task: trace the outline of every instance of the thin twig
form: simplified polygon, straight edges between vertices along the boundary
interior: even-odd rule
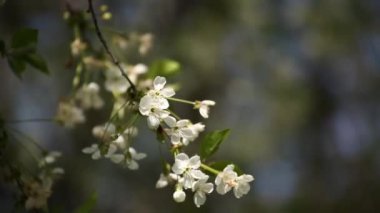
[[[97,36],[102,44],[107,53],[110,57],[115,65],[117,66],[121,73],[121,74],[128,82],[129,83],[132,90],[133,94],[136,94],[136,88],[120,64],[120,63],[117,59],[112,53],[109,48],[108,45],[105,40],[99,27],[95,12],[94,8],[93,7],[93,2],[92,0],[88,0],[88,11],[91,15],[95,28],[95,29]]]
[[[124,109],[124,108],[129,102],[130,101],[125,101],[125,103],[124,103],[115,111],[113,115],[111,113],[111,116],[109,120],[107,122],[105,126],[103,136],[102,134],[101,142],[104,142],[105,136],[106,138],[107,129],[108,131],[109,126],[114,118],[117,116],[120,110]]]
[[[7,129],[14,133],[14,138],[17,139],[16,137],[17,133],[20,137],[22,137],[27,140],[33,144],[40,150],[42,154],[47,152],[45,148],[44,148],[34,139],[25,133],[21,131],[14,128],[8,127],[7,128]]]

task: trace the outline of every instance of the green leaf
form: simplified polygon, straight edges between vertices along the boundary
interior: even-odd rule
[[[234,165],[234,171],[239,175],[245,174],[243,172],[238,166],[231,162],[227,161],[220,161],[218,162],[213,162],[209,164],[209,166],[217,170],[222,171],[223,171],[223,170],[226,166],[231,164]]]
[[[78,213],[89,213],[93,212],[93,210],[97,202],[98,196],[96,192],[93,192],[89,198],[79,207],[73,212]]]
[[[0,53],[3,58],[6,54],[6,49],[5,42],[2,40],[0,40]]]
[[[179,62],[169,59],[160,59],[162,60],[158,60],[154,61],[152,65],[150,66],[148,75],[151,77],[160,76],[168,77],[179,73],[181,67]]]
[[[11,42],[11,47],[14,49],[23,48],[28,49],[32,49],[30,50],[35,51],[36,46],[38,38],[38,32],[36,29],[25,28],[18,30],[13,36]]]
[[[220,145],[228,136],[230,132],[229,128],[224,130],[219,130],[208,133],[204,138],[201,144],[200,151],[200,155],[202,159],[204,159],[208,158],[215,153],[218,149]]]
[[[25,56],[25,61],[29,63],[32,66],[37,69],[46,74],[50,73],[49,72],[47,65],[45,61],[40,55],[36,53],[32,53]]]
[[[8,63],[13,72],[17,77],[21,78],[21,74],[25,71],[26,65],[25,61],[19,58],[15,57],[8,57]]]

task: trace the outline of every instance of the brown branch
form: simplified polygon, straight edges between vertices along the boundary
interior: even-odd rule
[[[94,8],[93,7],[93,2],[92,0],[88,0],[88,10],[87,12],[91,14],[91,15],[97,36],[102,44],[107,53],[110,57],[113,63],[117,66],[121,73],[121,74],[128,82],[129,83],[132,90],[133,94],[136,94],[136,87],[132,82],[120,64],[120,63],[117,59],[112,53],[109,48],[107,43],[104,38],[99,27],[95,12]]]

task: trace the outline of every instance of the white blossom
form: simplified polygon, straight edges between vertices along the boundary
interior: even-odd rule
[[[244,174],[240,176],[236,179],[236,181],[237,185],[234,188],[234,194],[236,198],[239,198],[246,194],[250,191],[250,187],[249,182],[253,181],[254,179],[252,175],[248,175]]]
[[[174,174],[175,173],[170,173],[166,175],[162,173],[161,173],[159,178],[157,182],[156,183],[156,188],[163,188],[167,186],[170,182],[177,181],[178,179],[178,175]]]
[[[125,93],[130,86],[130,85],[126,78],[122,74],[119,68],[120,67],[118,67],[111,63],[106,63],[107,68],[108,68],[105,73],[106,78],[105,85],[106,90],[107,90],[115,94],[120,94]],[[134,66],[128,66],[124,64],[120,64],[124,71],[133,84],[137,83],[138,76],[147,72],[148,69],[146,65],[142,64],[137,64]]]
[[[164,101],[161,101],[164,99],[157,99],[146,95],[140,101],[139,106],[139,110],[142,115],[148,116],[148,126],[152,129],[157,129],[162,119],[168,116],[169,116],[169,112],[163,109],[165,109],[169,107],[168,103]]]
[[[165,77],[158,76],[154,79],[153,84],[153,89],[149,90],[147,94],[149,96],[155,99],[159,99],[157,100],[160,104],[161,105],[165,107],[161,109],[165,109],[169,107],[169,104],[167,98],[171,97],[175,95],[175,92],[173,88],[169,87],[165,87],[166,83],[166,81]]]
[[[167,134],[170,135],[172,145],[177,145],[181,143],[182,141],[182,144],[187,145],[188,143],[187,141],[194,138],[195,134],[195,133],[190,127],[190,125],[192,125],[190,121],[186,119],[183,119],[178,121],[174,118],[175,117],[169,116],[164,119],[164,120],[166,124],[171,128],[167,130]]]
[[[91,156],[93,160],[96,160],[101,158],[101,152],[100,152],[98,144],[93,144],[89,147],[86,147],[82,149],[82,152],[86,154],[90,154],[93,156]]]
[[[133,126],[129,126],[131,127],[126,128],[122,133],[117,136],[115,140],[111,141],[115,144],[119,147],[119,148],[124,149],[128,146],[130,138],[135,137],[137,135],[138,131],[137,127]]]
[[[71,43],[70,48],[71,46],[71,52],[73,56],[77,56],[87,48],[87,44],[80,39],[81,38],[77,38]]]
[[[98,125],[94,127],[93,126],[92,133],[94,136],[95,137],[99,139],[108,141],[112,139],[113,136],[116,132],[116,128],[114,124],[112,123],[107,123],[102,125]]]
[[[112,143],[111,143],[108,148],[107,154],[103,157],[110,159],[113,162],[117,164],[121,162],[125,159],[125,156],[122,154],[116,153],[117,149],[117,146]]]
[[[119,135],[118,135],[116,139],[113,141],[111,142],[116,145],[122,149],[123,149],[127,146],[128,142],[128,137],[125,136],[127,135],[121,134]]]
[[[116,153],[117,151],[117,147],[115,144],[111,143],[112,144],[109,144],[107,152],[104,156],[104,157],[109,159],[113,162],[115,163],[119,163],[123,161],[125,157],[123,156],[125,155]],[[89,147],[86,147],[82,149],[82,152],[86,154],[90,154],[92,155],[92,159],[95,160],[100,159],[102,156],[101,151],[98,144],[93,144]]]
[[[175,156],[175,162],[172,168],[173,172],[178,175],[179,175],[183,174],[186,170],[191,169],[191,170],[198,169],[200,166],[201,165],[200,158],[198,155],[192,156],[190,159],[186,153],[181,153]]]
[[[182,142],[186,145],[190,142],[188,141],[193,141],[199,136],[200,132],[204,131],[205,127],[205,125],[201,123],[195,123],[197,124],[192,124],[188,125],[188,128],[192,130],[193,133],[191,137],[187,138]]]
[[[142,35],[141,34],[139,41],[140,39],[139,53],[142,55],[146,55],[152,47],[153,43],[153,35],[151,33],[147,33]]]
[[[52,182],[50,178],[48,179],[44,179],[40,182],[34,180],[26,183],[24,187],[24,192],[27,197],[25,204],[25,208],[28,210],[35,209],[39,209],[44,208],[47,204],[47,199],[50,197],[51,193]]]
[[[56,151],[51,151],[53,152],[50,152],[44,156],[45,157],[41,159],[39,163],[39,165],[40,167],[45,166],[45,165],[54,163],[58,157],[60,157],[62,154],[60,152]]]
[[[209,100],[205,100],[201,101],[196,101],[195,104],[195,108],[198,109],[199,109],[199,111],[202,117],[207,118],[209,117],[209,111],[210,106],[214,106],[216,104],[215,101]]]
[[[113,64],[109,63],[106,64],[106,65],[108,69],[105,72],[105,78],[106,76],[105,84],[105,88],[109,91],[116,94],[120,94],[125,93],[130,86],[129,82],[128,82],[122,74],[118,67]],[[123,64],[119,65],[122,66],[124,70],[127,70],[127,66]]]
[[[99,94],[99,91],[100,89],[98,84],[94,82],[91,82],[91,83],[83,85],[78,91],[76,94],[76,99],[80,101],[80,106],[84,108],[85,109],[93,108],[95,109],[99,109],[103,107],[104,103]]]
[[[77,124],[85,122],[85,117],[83,113],[82,109],[81,109],[77,107],[73,104],[69,102],[60,102],[58,107],[58,111],[56,116],[56,120],[61,123],[66,127],[71,128],[75,126]]]
[[[137,170],[139,167],[139,163],[138,165],[137,161],[145,158],[146,156],[146,154],[144,153],[138,153],[134,148],[130,147],[128,150],[129,156],[127,159],[126,163],[128,168],[132,170]]]
[[[147,72],[148,71],[148,67],[144,64],[138,63],[140,64],[133,65],[135,66],[130,66],[128,70],[127,69],[127,74],[131,81],[136,85],[137,83],[138,76]]]
[[[153,89],[149,90],[147,94],[141,98],[139,105],[139,110],[141,114],[148,117],[148,126],[152,129],[157,129],[162,119],[166,118],[169,114],[169,112],[165,110],[169,107],[169,103],[167,99],[175,94],[174,90],[171,88],[165,88],[166,80],[164,77],[157,76],[153,82]]]
[[[182,175],[181,180],[183,183],[184,188],[187,189],[192,188],[194,181],[201,179],[207,178],[208,176],[203,173],[199,168],[201,164],[200,157],[196,155],[190,158],[185,153],[181,153],[177,155],[176,154],[174,166],[173,164],[172,169],[172,170],[175,174],[180,175]]]
[[[157,182],[156,183],[156,188],[162,188],[166,187],[169,183],[169,177],[161,173],[159,178]]]
[[[254,180],[253,176],[244,174],[240,176],[238,176],[236,172],[232,169],[234,169],[234,165],[230,164],[230,165],[226,166],[223,171],[218,174],[215,180],[216,187],[216,191],[220,194],[225,194],[231,190],[232,189],[233,189],[235,197],[239,198],[248,193],[250,189],[250,185],[248,183]]]
[[[201,179],[195,182],[193,185],[192,189],[194,193],[194,202],[197,207],[199,207],[205,203],[206,199],[206,194],[210,194],[213,191],[214,187],[212,183],[207,183],[208,178],[204,178],[206,179]]]

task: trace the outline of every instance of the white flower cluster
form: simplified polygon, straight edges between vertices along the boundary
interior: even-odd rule
[[[81,109],[71,102],[60,102],[58,107],[58,111],[56,116],[56,120],[64,126],[70,128],[74,127],[77,124],[85,122],[85,117],[83,113],[83,110]]]
[[[209,107],[215,105],[215,102],[210,100],[198,101],[193,102],[184,100],[171,98],[175,95],[174,89],[169,87],[165,87],[166,83],[166,79],[158,75],[153,82],[153,88],[147,92],[145,96],[141,98],[139,106],[140,113],[143,115],[148,116],[148,126],[152,128],[152,129],[156,129],[161,121],[170,115],[169,111],[166,110],[169,108],[169,100],[177,101],[182,102],[193,104],[195,109],[199,109],[201,116],[208,119],[209,113]]]
[[[209,180],[209,175],[207,175],[200,170],[201,164],[200,157],[196,155],[190,158],[185,153],[181,153],[175,156],[175,162],[171,169],[173,172],[166,175],[162,174],[156,184],[156,188],[162,188],[167,186],[170,182],[174,182],[176,187],[175,191],[173,194],[173,199],[177,202],[183,202],[186,198],[186,194],[183,190],[191,190],[194,194],[194,202],[197,207],[199,207],[205,203],[206,199],[206,195],[212,193],[214,189],[214,184],[210,182],[206,182]],[[216,190],[218,193],[223,195],[232,189],[236,198],[239,198],[248,193],[250,189],[249,181],[250,182],[254,180],[253,176],[244,174],[239,176],[237,174],[234,170],[234,166],[231,164],[226,167],[223,171],[218,173],[215,180]]]
[[[129,141],[131,137],[137,136],[137,128],[133,126],[127,128],[121,133],[117,135],[115,125],[111,123],[107,123],[107,124],[99,126],[95,126],[93,129],[93,135],[103,141],[103,147],[100,147],[98,144],[93,144],[90,146],[82,149],[82,152],[86,154],[91,154],[92,160],[97,160],[102,157],[109,159],[114,163],[123,165],[127,167],[132,170],[135,170],[139,168],[137,161],[142,159],[146,157],[146,153],[139,153],[132,147],[130,147]],[[104,153],[102,155],[102,148]]]
[[[215,102],[210,100],[198,101],[193,102],[185,100],[173,98],[175,92],[171,87],[166,87],[166,78],[158,76],[153,80],[153,86],[141,99],[139,105],[139,110],[142,115],[147,117],[147,124],[152,130],[156,130],[160,125],[164,130],[174,148],[180,151],[183,146],[187,146],[192,141],[194,141],[205,128],[205,124],[199,123],[193,124],[189,119],[181,119],[175,114],[169,110],[169,101],[176,101],[194,105],[194,109],[199,109],[201,116],[205,118],[209,118],[209,107],[215,105]],[[206,202],[206,195],[212,193],[214,189],[214,183],[208,182],[209,176],[202,171],[202,165],[207,168],[208,166],[201,163],[200,157],[196,155],[190,158],[184,153],[175,154],[175,162],[171,168],[171,172],[166,174],[161,174],[159,179],[156,184],[157,189],[167,186],[170,182],[175,183],[175,190],[173,194],[173,199],[177,202],[183,202],[186,198],[185,190],[191,190],[194,194],[194,203],[198,208]],[[219,194],[225,194],[232,189],[237,199],[246,194],[250,189],[249,182],[253,181],[253,176],[244,174],[240,176],[233,170],[234,166],[230,164],[222,171],[217,171],[211,168],[216,176],[215,182],[216,190]]]
[[[83,110],[91,109],[91,108],[95,109],[99,109],[103,107],[104,103],[102,99],[99,94],[100,89],[98,84],[94,82],[90,82],[92,83],[82,85],[77,91],[73,100],[65,101],[60,102],[57,113],[56,118],[57,121],[63,124],[63,126],[70,128],[74,127],[77,124],[84,123],[86,119]]]
[[[209,110],[209,106],[215,105],[215,102],[209,100],[192,102],[184,100],[172,98],[175,94],[174,88],[166,87],[166,78],[157,75],[153,82],[153,88],[148,91],[145,96],[142,97],[139,104],[139,110],[142,115],[147,116],[147,122],[149,127],[154,130],[158,128],[162,124],[166,124],[165,132],[170,137],[172,145],[181,146],[187,146],[189,142],[193,141],[198,137],[200,132],[204,131],[205,127],[202,123],[193,124],[190,120],[184,119],[175,119],[176,115],[169,111],[169,100],[189,103],[194,105],[194,109],[200,109],[201,115],[204,117],[208,117]]]
[[[148,120],[148,126],[152,129],[157,129],[160,124],[162,120],[170,115],[170,112],[166,110],[169,108],[169,101],[166,99],[175,95],[175,92],[171,87],[165,88],[166,80],[164,77],[159,77],[159,76],[154,79],[153,84],[153,89],[149,90],[145,96],[141,98],[139,105],[139,110],[141,114],[148,117],[147,122]]]
[[[39,175],[37,179],[29,179],[25,181],[24,185],[23,192],[26,196],[25,205],[26,210],[39,209],[44,208],[47,204],[47,199],[50,197],[54,180],[64,174],[64,170],[59,167],[54,167],[53,165],[56,161],[57,158],[61,156],[61,152],[57,152],[53,151],[55,152],[50,152],[45,155],[39,162],[39,166],[41,170]]]
[[[71,46],[72,56],[82,62],[77,64],[75,76],[73,82],[74,93],[72,98],[67,101],[60,102],[56,119],[66,127],[73,127],[77,124],[83,123],[85,120],[84,110],[91,109],[100,109],[106,104],[100,96],[101,86],[94,82],[87,83],[88,79],[92,79],[100,73],[95,74],[93,70],[101,70],[104,77],[104,89],[113,95],[113,108],[112,115],[116,115],[117,122],[111,115],[111,119],[104,125],[95,126],[92,131],[94,136],[99,139],[101,143],[91,145],[82,149],[83,153],[91,155],[92,159],[96,160],[103,157],[115,163],[123,165],[133,170],[138,169],[139,166],[137,161],[146,157],[146,154],[137,152],[131,145],[131,138],[137,136],[137,129],[134,125],[123,126],[119,121],[125,119],[127,109],[132,107],[131,111],[135,110],[133,104],[138,105],[128,98],[128,91],[131,87],[139,84],[139,76],[147,72],[148,68],[146,65],[140,63],[135,65],[128,65],[120,62],[120,66],[123,70],[123,73],[117,65],[108,60],[98,59],[94,56],[89,55],[86,51],[88,46],[82,39],[76,38]],[[147,53],[151,45],[152,37],[147,34],[140,43],[145,45],[143,52]],[[126,80],[126,75],[130,81]]]
[[[159,141],[169,143],[169,149],[174,157],[174,163],[171,167],[165,160],[166,167],[155,185],[158,189],[174,183],[175,189],[172,198],[177,202],[185,202],[187,190],[194,194],[193,199],[196,206],[200,208],[206,201],[206,196],[214,191],[220,194],[225,194],[232,190],[237,199],[248,193],[250,189],[249,183],[255,179],[251,175],[246,174],[240,175],[235,171],[233,164],[227,165],[222,172],[209,166],[197,155],[190,157],[185,153],[183,149],[198,138],[205,129],[205,125],[200,122],[193,122],[188,119],[182,119],[170,109],[170,102],[177,102],[191,105],[193,109],[198,110],[201,117],[208,118],[210,113],[210,107],[215,106],[215,101],[209,100],[200,100],[192,101],[176,98],[174,88],[168,85],[165,77],[157,76],[152,80],[148,77],[161,72],[157,69],[168,66],[153,66],[149,68],[143,64],[129,65],[119,62],[104,61],[88,54],[87,45],[80,39],[76,39],[72,44],[72,55],[83,63],[78,63],[73,84],[75,91],[72,100],[61,103],[58,111],[57,120],[69,128],[86,120],[82,110],[91,109],[100,109],[106,104],[99,95],[100,86],[94,82],[87,83],[87,78],[82,79],[83,76],[91,76],[90,70],[101,70],[104,77],[104,89],[113,95],[113,109],[109,120],[103,125],[95,126],[92,131],[93,135],[101,141],[82,149],[83,153],[90,155],[93,160],[104,158],[114,163],[123,165],[134,171],[139,168],[138,161],[146,157],[145,153],[138,153],[132,146],[132,138],[137,135],[137,129],[134,125],[137,117],[142,116],[146,118],[148,127],[157,133]],[[123,51],[134,45],[129,44],[137,40],[140,56],[145,55],[152,47],[153,37],[150,33],[141,36],[133,35],[128,39],[119,35],[114,38],[113,42]],[[215,175],[214,181],[210,181],[209,173]],[[112,59],[114,59],[112,53],[108,52]]]
[[[115,100],[114,103],[114,111],[122,107],[120,106],[126,102],[123,96],[131,86],[130,84],[121,73],[118,67],[109,61],[98,60],[91,56],[84,54],[88,46],[86,42],[79,38],[76,38],[71,45],[71,50],[72,56],[83,62],[78,64],[76,68],[77,73],[76,74],[73,81],[74,92],[73,97],[68,100],[60,102],[56,118],[57,121],[66,127],[71,128],[78,124],[84,123],[86,119],[84,114],[84,110],[93,109],[101,109],[105,104],[99,93],[100,93],[101,87],[95,82],[88,82],[87,77],[83,79],[84,75],[82,74],[83,70],[91,70],[100,69],[105,71],[103,73],[105,78],[104,89],[112,93]],[[121,63],[120,65],[125,71],[125,73],[134,85],[137,85],[139,75],[146,73],[148,68],[145,64],[128,65]],[[124,116],[124,111],[120,110],[118,114],[120,118]],[[147,44],[149,39],[145,39]]]

